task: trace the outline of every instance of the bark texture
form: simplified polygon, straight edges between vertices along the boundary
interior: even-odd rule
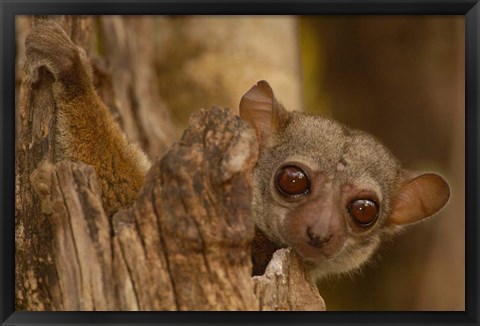
[[[55,305],[53,298],[57,295],[53,290],[59,281],[52,254],[52,242],[53,232],[51,223],[41,211],[39,202],[36,197],[29,178],[40,162],[44,160],[55,161],[54,139],[55,135],[55,105],[51,87],[53,80],[49,74],[43,71],[40,75],[37,83],[33,84],[28,76],[24,75],[19,93],[19,110],[20,122],[16,153],[16,205],[15,228],[16,249],[15,258],[16,306],[16,310],[55,310],[61,308]],[[88,37],[91,33],[91,19],[87,17],[54,17],[58,19],[73,41],[88,49]],[[30,24],[34,19],[28,18]],[[30,25],[24,22],[24,26]]]
[[[63,161],[55,164],[44,162],[33,173],[31,179],[35,189],[41,200],[42,208],[52,226],[53,240],[53,263],[60,282],[54,288],[53,304],[61,310],[257,310],[258,304],[254,295],[249,250],[254,228],[250,215],[251,172],[256,161],[257,149],[254,132],[237,117],[224,110],[199,111],[192,121],[181,142],[174,145],[154,165],[148,174],[147,181],[132,209],[119,211],[113,218],[111,233],[109,222],[102,208],[99,188],[92,168],[83,164]]]
[[[263,276],[254,276],[255,287],[255,291],[260,302],[260,309],[264,311],[283,311],[298,310],[321,311],[326,310],[325,302],[320,295],[309,274],[306,270],[300,258],[290,247],[286,249],[281,249],[275,252]]]
[[[166,103],[173,108],[172,115],[177,123],[184,129],[193,108],[190,103],[196,103],[201,107],[209,108],[212,104],[230,108],[238,114],[238,105],[243,94],[259,80],[268,80],[275,92],[277,97],[288,110],[302,110],[302,77],[298,41],[297,18],[291,16],[165,16],[156,20],[157,29],[156,38],[160,41],[156,59],[156,67],[161,77],[159,81],[159,89]]]
[[[175,140],[175,127],[171,118],[171,114],[158,89],[159,79],[164,77],[154,69],[159,45],[155,42],[157,31],[154,17],[134,16],[102,16],[96,20],[97,24],[97,33],[98,57],[102,58],[101,63],[104,69],[105,78],[101,78],[102,88],[108,91],[108,84],[115,97],[105,94],[104,98],[109,99],[120,124],[130,142],[138,143],[144,150],[150,158],[154,158]]]
[[[59,310],[309,310],[325,310],[325,305],[299,258],[287,248],[276,252],[264,276],[251,277],[250,247],[255,228],[250,215],[251,174],[257,158],[257,146],[254,131],[227,110],[215,108],[209,111],[202,110],[192,117],[190,126],[179,143],[173,145],[153,166],[134,206],[115,214],[111,225],[102,207],[100,191],[93,168],[82,163],[63,161],[54,164],[43,160],[30,178],[41,204],[41,210],[51,226],[52,236],[51,264],[58,282],[48,285],[52,306]]]

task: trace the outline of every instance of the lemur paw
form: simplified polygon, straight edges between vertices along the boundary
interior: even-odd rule
[[[74,82],[78,77],[79,70],[77,66],[82,64],[82,56],[85,56],[82,49],[76,46],[70,39],[64,30],[56,23],[50,20],[38,20],[33,27],[32,31],[26,36],[25,45],[26,57],[25,66],[25,70],[34,83],[39,78],[39,68],[45,67],[53,76],[56,81],[61,81],[66,79],[70,82]]]

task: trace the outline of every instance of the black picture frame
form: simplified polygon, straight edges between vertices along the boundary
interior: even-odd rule
[[[309,324],[313,325],[366,324],[425,325],[479,325],[479,242],[478,204],[480,200],[478,193],[478,145],[480,68],[480,5],[478,0],[398,0],[394,1],[376,0],[286,0],[273,2],[265,0],[228,1],[224,0],[173,0],[129,1],[116,0],[90,1],[43,0],[31,1],[0,0],[1,27],[0,75],[1,124],[0,143],[0,176],[2,187],[0,201],[1,221],[0,250],[0,325],[54,325],[58,324],[77,325],[95,325],[120,324],[124,325],[181,324],[185,325],[256,324]],[[466,293],[464,312],[284,312],[280,313],[266,312],[31,312],[15,312],[14,303],[14,212],[15,190],[14,179],[15,157],[14,141],[15,133],[14,113],[15,71],[15,15],[38,15],[55,14],[95,15],[104,14],[251,14],[287,14],[291,15],[338,14],[445,15],[452,14],[465,16],[466,92],[465,100],[466,164]]]

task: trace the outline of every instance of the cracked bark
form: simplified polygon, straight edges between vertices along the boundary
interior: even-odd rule
[[[325,310],[325,305],[299,258],[288,249],[278,250],[263,276],[251,277],[250,249],[255,227],[250,217],[251,173],[257,157],[257,144],[253,130],[226,109],[214,108],[208,111],[203,109],[192,117],[190,126],[185,132],[181,142],[174,144],[152,167],[147,175],[146,182],[132,208],[123,210],[114,215],[110,224],[102,208],[100,192],[93,168],[78,162],[61,161],[54,164],[43,160],[30,178],[41,203],[41,209],[52,226],[53,242],[52,260],[58,276],[58,283],[50,286],[60,295],[52,295],[52,305],[62,310]]]
[[[255,290],[260,303],[260,309],[264,311],[295,310],[322,311],[326,310],[325,303],[311,279],[300,259],[291,248],[276,250],[263,276],[254,276]]]
[[[323,300],[307,293],[316,290],[303,267],[291,254],[275,256],[265,275],[253,278],[250,250],[254,234],[254,227],[250,214],[252,172],[257,156],[257,144],[253,130],[226,109],[202,110],[193,115],[181,141],[171,146],[153,165],[134,205],[130,208],[117,212],[110,221],[104,211],[94,168],[79,162],[55,161],[54,135],[55,125],[54,111],[55,103],[51,93],[51,79],[46,73],[34,87],[25,79],[22,85],[21,98],[23,117],[17,152],[16,176],[16,310],[289,310],[324,309]],[[77,33],[81,28],[70,28]]]

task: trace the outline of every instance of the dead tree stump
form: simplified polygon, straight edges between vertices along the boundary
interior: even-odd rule
[[[31,181],[41,201],[42,212],[48,216],[53,235],[53,257],[58,283],[50,288],[54,305],[62,310],[309,310],[324,310],[324,304],[298,257],[289,250],[282,249],[276,253],[264,276],[251,278],[250,248],[255,228],[250,213],[252,171],[257,157],[257,145],[254,132],[229,111],[215,108],[209,111],[202,110],[191,119],[191,123],[180,142],[172,146],[152,167],[135,204],[131,209],[123,210],[114,215],[111,226],[101,204],[100,191],[93,168],[84,164],[65,161],[52,164],[44,160],[32,175]]]
[[[253,281],[251,277],[250,245],[253,238],[254,226],[250,217],[251,175],[257,156],[257,146],[254,132],[237,117],[225,110],[213,109],[195,115],[181,142],[174,145],[152,166],[134,208],[117,212],[112,221],[113,232],[111,237],[109,223],[101,205],[101,198],[93,169],[80,163],[62,162],[55,164],[43,163],[32,175],[31,179],[37,193],[41,199],[43,212],[47,214],[53,230],[54,246],[53,258],[59,279],[55,306],[70,310],[256,310],[258,305],[253,292]]]
[[[284,310],[286,311],[295,310],[324,311],[326,308],[324,300],[320,295],[316,287],[313,283],[300,258],[291,248],[277,250],[274,254],[263,276],[254,276],[255,290],[260,303],[260,309],[264,311],[279,311]]]

